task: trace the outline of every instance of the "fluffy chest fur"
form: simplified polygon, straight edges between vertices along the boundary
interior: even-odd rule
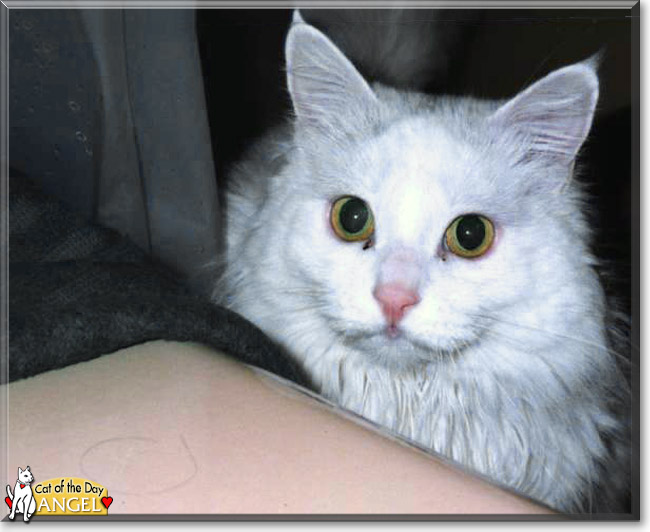
[[[227,259],[225,273],[215,292],[217,299],[248,318],[286,348],[308,373],[316,390],[337,403],[423,446],[564,511],[589,510],[592,491],[616,456],[627,454],[620,443],[615,453],[607,442],[619,438],[624,422],[609,412],[625,389],[606,339],[605,302],[589,249],[590,234],[582,212],[583,195],[572,179],[575,156],[589,128],[597,96],[597,79],[590,63],[569,66],[548,76],[508,102],[484,102],[472,99],[438,99],[376,87],[372,90],[327,38],[301,21],[292,28],[287,43],[288,82],[297,116],[293,124],[271,133],[253,149],[229,178]],[[359,238],[340,230],[336,207],[350,199],[369,229]],[[465,236],[476,230],[485,243],[474,255],[458,248],[458,223],[469,219]]]

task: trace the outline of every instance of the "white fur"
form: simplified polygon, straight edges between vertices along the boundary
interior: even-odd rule
[[[296,108],[296,122],[273,133],[256,146],[232,175],[228,201],[228,253],[225,275],[215,292],[217,300],[240,312],[285,347],[313,379],[314,387],[326,397],[416,442],[561,510],[580,511],[609,456],[601,435],[618,431],[619,423],[605,407],[613,392],[624,388],[607,345],[604,320],[604,298],[589,249],[590,235],[582,213],[582,194],[571,178],[573,159],[589,129],[597,95],[597,77],[588,62],[559,71],[507,103],[432,97],[363,85],[341,53],[316,30],[299,21],[290,32],[287,51],[289,85]],[[372,290],[397,255],[406,253],[410,276],[416,279],[421,301],[406,314],[399,339],[384,335],[385,322]],[[445,229],[459,215],[473,212],[488,216],[496,226],[496,243],[483,258],[467,260],[448,253],[443,244]],[[328,225],[331,202],[341,195],[361,196],[371,207],[377,223],[373,248],[339,240]],[[555,110],[544,115],[544,94],[573,90],[562,111],[559,98],[545,101]],[[309,72],[309,57],[327,57]],[[564,129],[549,139],[541,137],[553,126]],[[346,75],[355,89],[346,104]],[[294,57],[302,58],[300,73],[291,70]],[[340,63],[333,84],[326,74]],[[542,149],[546,140],[563,149]]]
[[[5,486],[9,498],[12,502],[11,510],[8,519],[13,520],[17,512],[22,513],[24,522],[28,522],[36,509],[36,504],[31,487],[34,478],[28,465],[25,470],[18,468],[18,478],[14,487],[13,494],[9,485]]]

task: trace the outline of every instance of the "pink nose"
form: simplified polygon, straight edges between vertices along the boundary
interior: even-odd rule
[[[390,283],[388,284],[381,284],[376,287],[373,294],[378,301],[385,317],[390,326],[394,326],[402,319],[409,307],[416,305],[420,300],[419,295],[413,290],[396,283]]]

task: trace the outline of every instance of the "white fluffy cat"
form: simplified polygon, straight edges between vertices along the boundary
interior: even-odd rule
[[[590,500],[608,498],[592,489],[604,480],[616,484],[615,475],[604,478],[616,455],[627,456],[628,448],[620,436],[623,424],[609,410],[626,389],[606,340],[605,301],[589,248],[590,232],[582,212],[584,197],[572,178],[575,158],[590,128],[598,96],[598,77],[590,60],[556,70],[504,103],[470,98],[433,97],[369,85],[330,39],[296,16],[286,42],[287,81],[295,112],[294,121],[260,141],[229,177],[227,204],[227,264],[215,298],[245,316],[288,350],[311,378],[314,388],[329,399],[413,441],[563,511],[591,511]]]

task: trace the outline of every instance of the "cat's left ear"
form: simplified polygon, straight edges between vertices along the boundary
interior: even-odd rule
[[[526,147],[528,157],[570,166],[586,138],[591,126],[599,92],[598,78],[596,72],[597,56],[589,60],[559,69],[549,74],[526,89],[498,109],[490,118],[491,122],[499,127],[514,130]]]

